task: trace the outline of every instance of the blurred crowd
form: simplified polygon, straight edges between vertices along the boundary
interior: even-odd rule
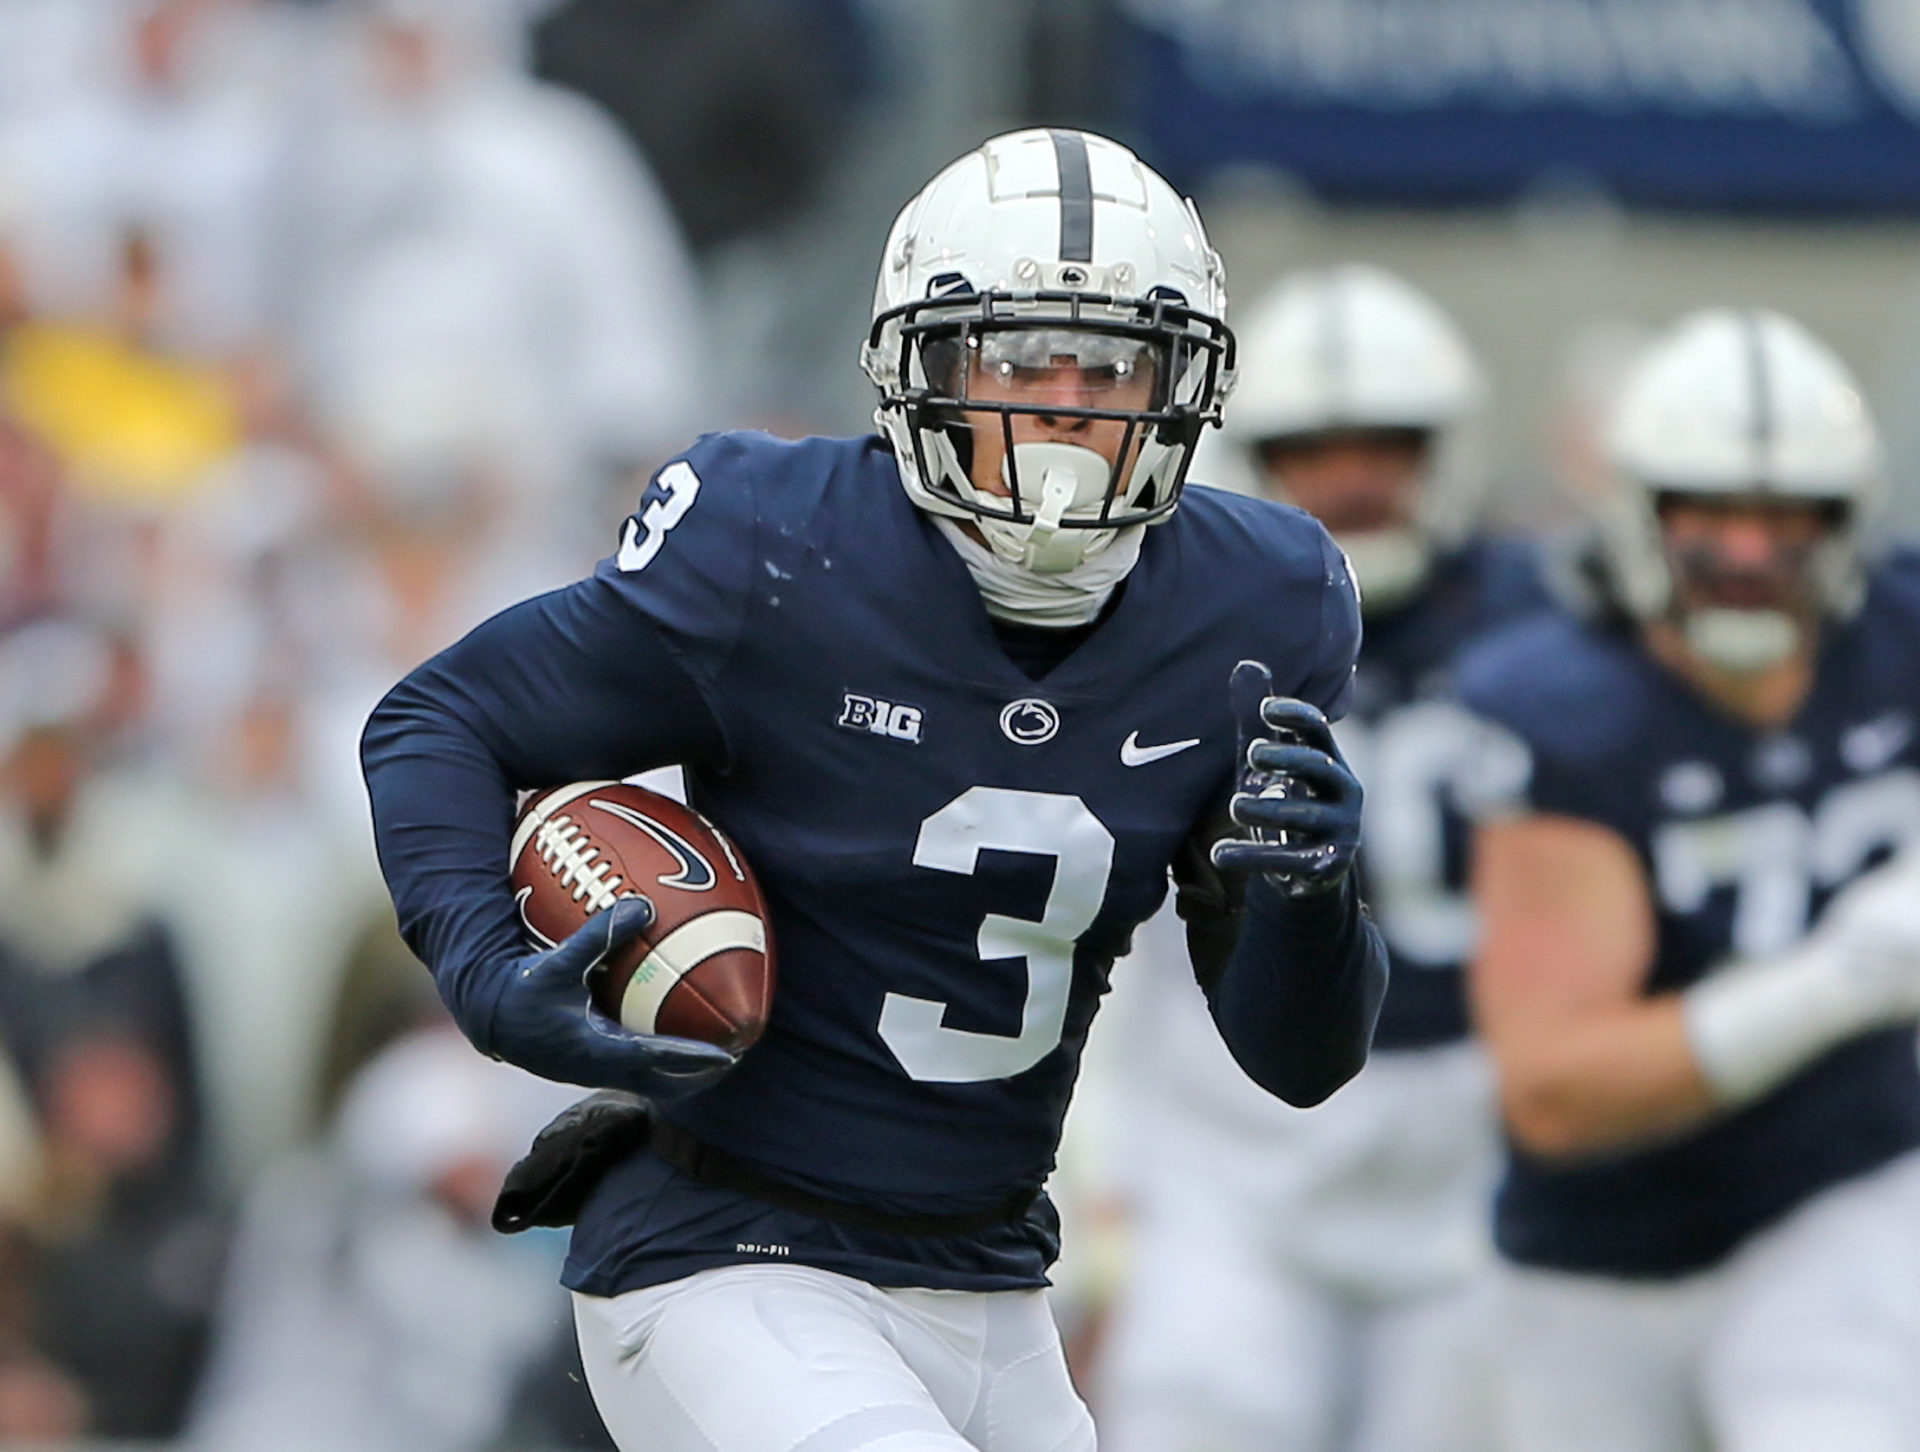
[[[399,943],[372,856],[354,750],[360,722],[387,684],[491,610],[579,573],[644,473],[686,439],[711,401],[694,239],[709,250],[782,218],[817,174],[835,108],[754,80],[756,64],[808,88],[822,50],[730,6],[528,6],[508,0],[8,0],[0,6],[0,1441],[176,1437],[231,1447],[478,1447],[519,1416],[526,1439],[557,1438],[572,1410],[514,1407],[514,1378],[562,1329],[556,1243],[498,1242],[484,1222],[501,1170],[566,1093],[475,1055],[446,1027],[428,979]],[[635,91],[593,39],[650,8],[657,48],[623,47],[634,65],[706,61],[720,95],[664,159],[707,210],[683,217],[636,145],[659,117],[617,117],[580,90]],[[728,123],[777,138],[707,188],[688,187],[688,147],[726,148]],[[579,91],[533,79],[536,41]]]

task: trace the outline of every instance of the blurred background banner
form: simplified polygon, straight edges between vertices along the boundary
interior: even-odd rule
[[[1278,167],[1327,199],[1472,203],[1505,202],[1544,185],[1595,184],[1623,202],[1665,208],[1920,211],[1920,8],[1910,0],[1246,0],[1125,0],[1124,51],[1131,79],[1132,125],[1147,154],[1180,186],[1197,189],[1241,167]]]

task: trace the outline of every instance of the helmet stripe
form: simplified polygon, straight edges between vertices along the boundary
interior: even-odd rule
[[[1061,209],[1059,255],[1061,261],[1090,262],[1092,258],[1093,200],[1088,152],[1085,138],[1080,132],[1056,130],[1049,132],[1055,150],[1058,174]]]
[[[1757,482],[1769,482],[1766,478],[1775,429],[1768,361],[1762,322],[1756,311],[1746,311],[1742,316],[1747,345],[1749,382],[1752,393],[1751,440],[1754,476]]]
[[[1318,351],[1325,394],[1321,405],[1328,425],[1348,422],[1356,413],[1348,334],[1350,305],[1342,273],[1330,267],[1322,275],[1319,345]]]

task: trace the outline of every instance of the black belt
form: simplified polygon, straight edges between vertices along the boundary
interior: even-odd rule
[[[767,1178],[746,1163],[656,1116],[649,1127],[648,1146],[656,1156],[696,1182],[741,1193],[775,1206],[858,1229],[908,1236],[939,1236],[972,1234],[1022,1220],[1037,1198],[1038,1189],[1021,1189],[987,1210],[953,1214],[896,1214],[817,1196],[799,1188]]]

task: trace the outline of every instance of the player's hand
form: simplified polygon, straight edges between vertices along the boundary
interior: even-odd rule
[[[624,899],[589,920],[557,946],[512,960],[492,1016],[489,1050],[496,1056],[548,1079],[596,1088],[624,1089],[655,1100],[667,1100],[709,1085],[733,1066],[734,1057],[718,1046],[686,1038],[634,1033],[593,1007],[586,977],[599,963],[651,927],[655,909],[643,896]]]
[[[1259,662],[1241,661],[1230,679],[1230,697],[1237,727],[1239,778],[1229,807],[1233,821],[1251,830],[1247,837],[1223,839],[1212,846],[1212,862],[1223,871],[1265,873],[1293,896],[1319,894],[1339,885],[1351,869],[1359,844],[1363,793],[1360,784],[1340,754],[1325,716],[1309,702],[1273,695],[1270,670]]]
[[[1833,955],[1834,971],[1843,978],[1846,991],[1880,1010],[1876,1016],[1890,1023],[1920,1016],[1920,848],[1914,848],[1855,879],[1830,902],[1810,937],[1810,942]]]

